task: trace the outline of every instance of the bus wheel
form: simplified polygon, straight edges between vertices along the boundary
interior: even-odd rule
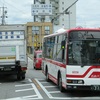
[[[47,67],[46,69],[46,81],[49,82],[50,81],[48,71]]]
[[[64,88],[62,86],[62,82],[61,73],[58,78],[58,86],[61,92],[64,92]]]

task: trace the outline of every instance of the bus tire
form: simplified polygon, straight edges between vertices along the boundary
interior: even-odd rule
[[[64,92],[65,89],[62,87],[62,80],[61,73],[58,78],[58,86],[61,92]]]
[[[48,71],[47,67],[45,72],[46,76],[46,81],[49,82],[50,81]]]

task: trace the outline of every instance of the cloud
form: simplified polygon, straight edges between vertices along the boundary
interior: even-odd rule
[[[76,24],[77,26],[90,27],[100,27],[100,11],[99,13],[100,5],[100,0],[78,0],[78,2],[76,4]],[[33,16],[31,14],[31,4],[33,4],[33,0],[0,0],[0,4],[1,8],[4,4],[5,7],[7,7],[8,14],[7,12],[8,18],[6,20],[7,24],[11,24],[15,23],[17,24],[31,22],[33,21]]]
[[[76,13],[77,17],[76,16],[77,20],[77,25],[88,27],[100,27],[100,20],[99,22],[100,18],[99,16],[100,16],[99,8],[100,10],[100,0],[79,0],[77,3],[77,10],[76,8],[77,15]]]
[[[1,6],[5,5],[3,6],[7,7],[7,11],[8,13],[7,14],[8,18],[6,19],[6,23],[9,24],[17,23],[16,24],[26,23],[33,20],[33,16],[31,16],[31,5],[33,2],[33,0],[6,0],[2,1],[2,0],[0,2],[1,5],[0,6],[3,5]]]

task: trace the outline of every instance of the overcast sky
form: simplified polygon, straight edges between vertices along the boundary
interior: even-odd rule
[[[77,4],[76,5],[76,24],[77,26],[90,27],[100,27],[100,0],[78,0]],[[23,23],[32,22],[33,18],[31,15],[31,5],[33,2],[33,0],[0,0],[0,6],[1,8],[4,4],[5,8],[6,6],[7,8],[8,13],[7,14],[8,18],[6,19],[6,23],[11,24],[19,24]],[[1,20],[0,18],[0,22],[1,24]],[[0,14],[1,16],[1,11]]]

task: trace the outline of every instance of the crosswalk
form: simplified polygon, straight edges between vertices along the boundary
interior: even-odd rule
[[[29,83],[23,84],[19,84],[15,85],[15,93],[16,97],[7,99],[5,100],[33,100],[36,99],[34,100],[38,99],[36,100],[43,99],[42,95],[40,94],[37,88],[34,84],[30,79],[28,79]],[[19,95],[19,96],[18,97],[18,95]]]

